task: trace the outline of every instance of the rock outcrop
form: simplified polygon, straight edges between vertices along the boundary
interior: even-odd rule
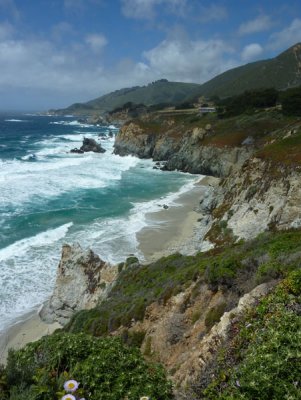
[[[110,290],[118,274],[118,268],[102,261],[92,250],[84,250],[78,245],[72,246],[65,244],[62,249],[62,256],[58,267],[55,287],[52,295],[48,302],[44,305],[40,312],[40,316],[45,322],[50,323],[56,321],[63,325],[67,323],[74,312],[83,309],[90,309],[96,306],[98,302],[104,299]]]
[[[213,292],[206,283],[196,282],[182,292],[171,298],[164,304],[153,303],[146,310],[144,320],[140,322],[134,322],[129,330],[130,334],[144,332],[145,336],[141,348],[144,355],[163,364],[166,368],[176,387],[176,399],[181,398],[179,393],[196,382],[216,355],[222,343],[227,341],[232,322],[236,318],[242,316],[248,309],[252,307],[273,288],[276,282],[261,284],[240,298],[235,292],[221,289]],[[213,309],[220,313],[220,321],[208,326],[208,315]],[[191,398],[185,394],[184,399]]]
[[[83,144],[79,149],[77,148],[72,149],[70,152],[73,153],[77,153],[81,154],[87,152],[103,153],[106,151],[105,149],[101,147],[101,145],[91,138],[84,138],[83,140]]]
[[[232,174],[221,182],[219,189],[219,197],[216,197],[216,204],[211,204],[212,210],[212,214],[216,216],[215,225],[224,225],[227,229],[232,231],[233,236],[237,238],[249,239],[253,238],[262,232],[274,228],[280,229],[297,228],[301,226],[301,171],[297,168],[292,168],[282,165],[277,165],[255,158],[251,158],[243,167],[240,171]]]
[[[174,127],[167,124],[165,133],[153,133],[153,131],[147,132],[138,122],[130,122],[122,127],[116,138],[114,148],[114,153],[122,156],[127,155],[134,155],[143,158],[153,158],[154,161],[166,161],[163,169],[170,170],[179,170],[192,173],[197,173],[222,177],[226,176],[232,171],[239,170],[252,153],[252,147],[219,148],[215,146],[203,145],[202,141],[206,135],[210,134],[211,125],[207,124],[205,128],[200,128],[196,127],[191,130],[185,131],[181,134],[175,134]]]

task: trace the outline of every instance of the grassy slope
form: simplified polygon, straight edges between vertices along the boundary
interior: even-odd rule
[[[221,97],[231,96],[242,93],[246,90],[273,87],[281,90],[292,86],[296,86],[301,84],[300,68],[298,64],[301,59],[301,50],[300,45],[295,45],[278,56],[272,59],[255,62],[227,71],[202,85],[200,89],[200,94],[207,96],[217,95]],[[293,50],[297,48],[297,51]]]
[[[79,112],[86,113],[90,110],[91,111],[95,110],[110,111],[128,102],[132,102],[136,104],[142,103],[147,106],[162,103],[179,103],[183,102],[188,98],[195,95],[199,88],[199,84],[189,83],[157,81],[157,82],[141,87],[127,88],[115,91],[85,103],[72,105],[63,111],[66,112]]]

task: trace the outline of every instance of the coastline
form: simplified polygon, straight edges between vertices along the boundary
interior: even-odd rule
[[[178,252],[187,255],[193,254],[201,250],[200,245],[199,231],[200,227],[198,207],[200,200],[205,193],[208,185],[215,185],[219,179],[205,176],[197,181],[192,189],[183,193],[175,200],[175,204],[164,210],[163,205],[161,211],[147,213],[148,225],[137,233],[137,239],[139,243],[138,248],[144,256],[143,263],[149,263],[154,261],[161,257],[167,256],[173,253]],[[24,347],[27,343],[39,340],[42,336],[49,335],[62,326],[58,323],[48,324],[42,321],[38,315],[39,310],[37,309],[23,316],[12,326],[0,333],[0,364],[5,364],[7,357],[9,348],[18,349]]]
[[[160,211],[148,213],[146,216],[149,224],[137,233],[137,239],[139,243],[138,247],[140,251],[144,256],[143,263],[150,263],[160,258],[171,254],[177,252],[187,255],[191,255],[200,250],[200,242],[198,232],[200,224],[198,220],[200,216],[198,209],[200,200],[204,195],[209,184],[208,177],[203,177],[194,184],[192,189],[182,194],[175,200],[174,204],[167,209],[162,208]]]
[[[39,340],[42,336],[48,335],[52,333],[57,329],[61,328],[60,324],[56,322],[52,324],[47,324],[41,320],[38,314],[39,308],[26,314],[16,321],[16,323],[7,329],[0,333],[0,364],[5,364],[7,358],[8,352],[10,348],[19,349],[23,347],[28,343],[33,342]]]

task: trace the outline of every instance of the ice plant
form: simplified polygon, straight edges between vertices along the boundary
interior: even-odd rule
[[[64,383],[64,387],[65,391],[69,392],[73,392],[77,390],[78,389],[79,383],[77,381],[73,380],[69,380]]]
[[[140,396],[140,400],[150,400],[150,398],[146,396],[142,396],[141,398]]]
[[[66,394],[68,395],[64,395],[61,400],[76,400],[75,396],[74,396],[71,394]]]

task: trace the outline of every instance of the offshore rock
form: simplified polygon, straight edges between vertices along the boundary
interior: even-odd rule
[[[63,325],[67,323],[74,312],[84,309],[90,309],[96,306],[96,304],[107,296],[118,275],[118,267],[109,264],[103,261],[91,250],[83,250],[78,244],[72,246],[65,244],[62,249],[62,255],[58,267],[55,286],[53,293],[49,301],[45,304],[40,312],[40,316],[45,322],[50,323],[56,321]]]
[[[101,147],[101,145],[91,138],[84,138],[83,140],[83,144],[80,148],[80,149],[75,148],[70,151],[72,153],[77,153],[81,154],[85,152],[92,152],[99,153],[103,153],[106,151],[105,149]]]

